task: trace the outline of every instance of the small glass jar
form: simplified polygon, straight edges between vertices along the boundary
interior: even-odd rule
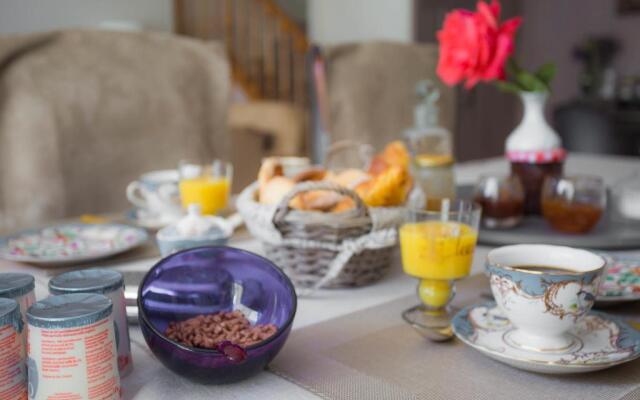
[[[615,205],[616,214],[624,220],[640,221],[640,171],[635,171],[633,174],[621,180],[613,186],[612,193]]]
[[[524,215],[525,197],[524,189],[518,177],[514,175],[505,176],[485,175],[480,177],[474,191],[474,201],[481,205],[482,209],[482,222],[483,226],[490,229],[501,228],[510,228],[514,227],[520,223]]]
[[[443,199],[455,199],[455,184],[453,167],[454,165],[454,159],[449,156],[441,156],[437,157],[431,156],[418,156],[413,160],[412,167],[412,174],[416,182],[425,199],[425,205],[426,209],[434,209],[435,203],[439,203]]]
[[[585,175],[575,175],[577,176],[554,177],[547,177],[544,182],[542,192],[542,212],[545,219],[556,230],[567,233],[583,234],[593,229],[603,215],[606,205],[606,187],[601,177]]]
[[[440,92],[436,84],[428,79],[417,83],[416,87],[417,103],[414,110],[414,126],[406,130],[403,135],[412,158],[412,174],[415,179],[421,195],[425,200],[425,207],[429,210],[436,210],[439,206],[442,199],[455,199],[455,185],[453,168],[454,164],[453,149],[450,132],[439,124],[439,109],[437,104],[440,97]]]

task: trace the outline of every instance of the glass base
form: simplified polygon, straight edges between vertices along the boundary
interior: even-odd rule
[[[443,341],[451,339],[454,335],[451,326],[451,320],[458,310],[449,306],[435,310],[430,309],[424,305],[418,305],[404,311],[402,314],[403,320],[409,324],[424,337],[430,340],[437,341]]]

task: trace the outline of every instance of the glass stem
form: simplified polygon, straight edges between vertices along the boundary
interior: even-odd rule
[[[418,285],[417,292],[419,297],[427,310],[434,312],[445,312],[447,306],[453,298],[455,294],[455,281],[449,280],[421,279]]]

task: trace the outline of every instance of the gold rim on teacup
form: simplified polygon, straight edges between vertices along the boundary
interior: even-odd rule
[[[605,268],[607,263],[605,259],[600,255],[587,250],[574,248],[567,246],[548,245],[540,244],[523,244],[519,245],[512,245],[495,248],[489,252],[486,259],[486,263],[491,266],[516,272],[534,275],[556,275],[560,276],[565,275],[581,275],[587,273],[596,272]],[[580,252],[587,255],[596,257],[600,259],[601,263],[599,266],[581,271],[569,270],[570,267],[564,267],[549,265],[540,265],[541,268],[566,268],[566,270],[560,271],[539,271],[531,269],[522,269],[502,263],[495,262],[492,258],[492,253],[502,249],[511,248],[516,248],[521,246],[546,248],[544,247],[551,247],[559,249],[568,250],[572,252]]]

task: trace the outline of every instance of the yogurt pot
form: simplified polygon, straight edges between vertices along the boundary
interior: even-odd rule
[[[18,303],[12,299],[0,298],[0,399],[27,400],[26,370],[25,365],[25,349],[22,332],[24,326]]]
[[[0,273],[0,297],[14,299],[19,305],[22,316],[22,319],[26,324],[26,320],[25,316],[28,309],[35,301],[35,294],[34,290],[35,286],[35,280],[32,275],[21,273]]]
[[[89,293],[102,294],[108,297],[113,303],[113,318],[115,323],[118,367],[120,378],[127,376],[133,369],[128,323],[126,313],[126,307],[124,293],[124,278],[120,272],[109,269],[87,269],[63,273],[49,280],[49,292],[53,295],[57,295],[73,293]]]
[[[120,381],[117,367],[116,338],[112,314],[113,305],[110,299],[104,295],[89,293],[74,293],[50,297],[34,304],[27,312],[28,330],[28,357],[26,362],[28,371],[28,391],[30,400],[41,400],[50,399],[115,400],[120,399]]]
[[[33,276],[25,273],[0,273],[0,298],[7,298],[15,300],[18,304],[21,315],[23,325],[26,325],[26,313],[28,309],[35,301],[35,280]],[[21,330],[20,336],[21,335],[23,342],[23,346],[26,350],[27,332]]]

